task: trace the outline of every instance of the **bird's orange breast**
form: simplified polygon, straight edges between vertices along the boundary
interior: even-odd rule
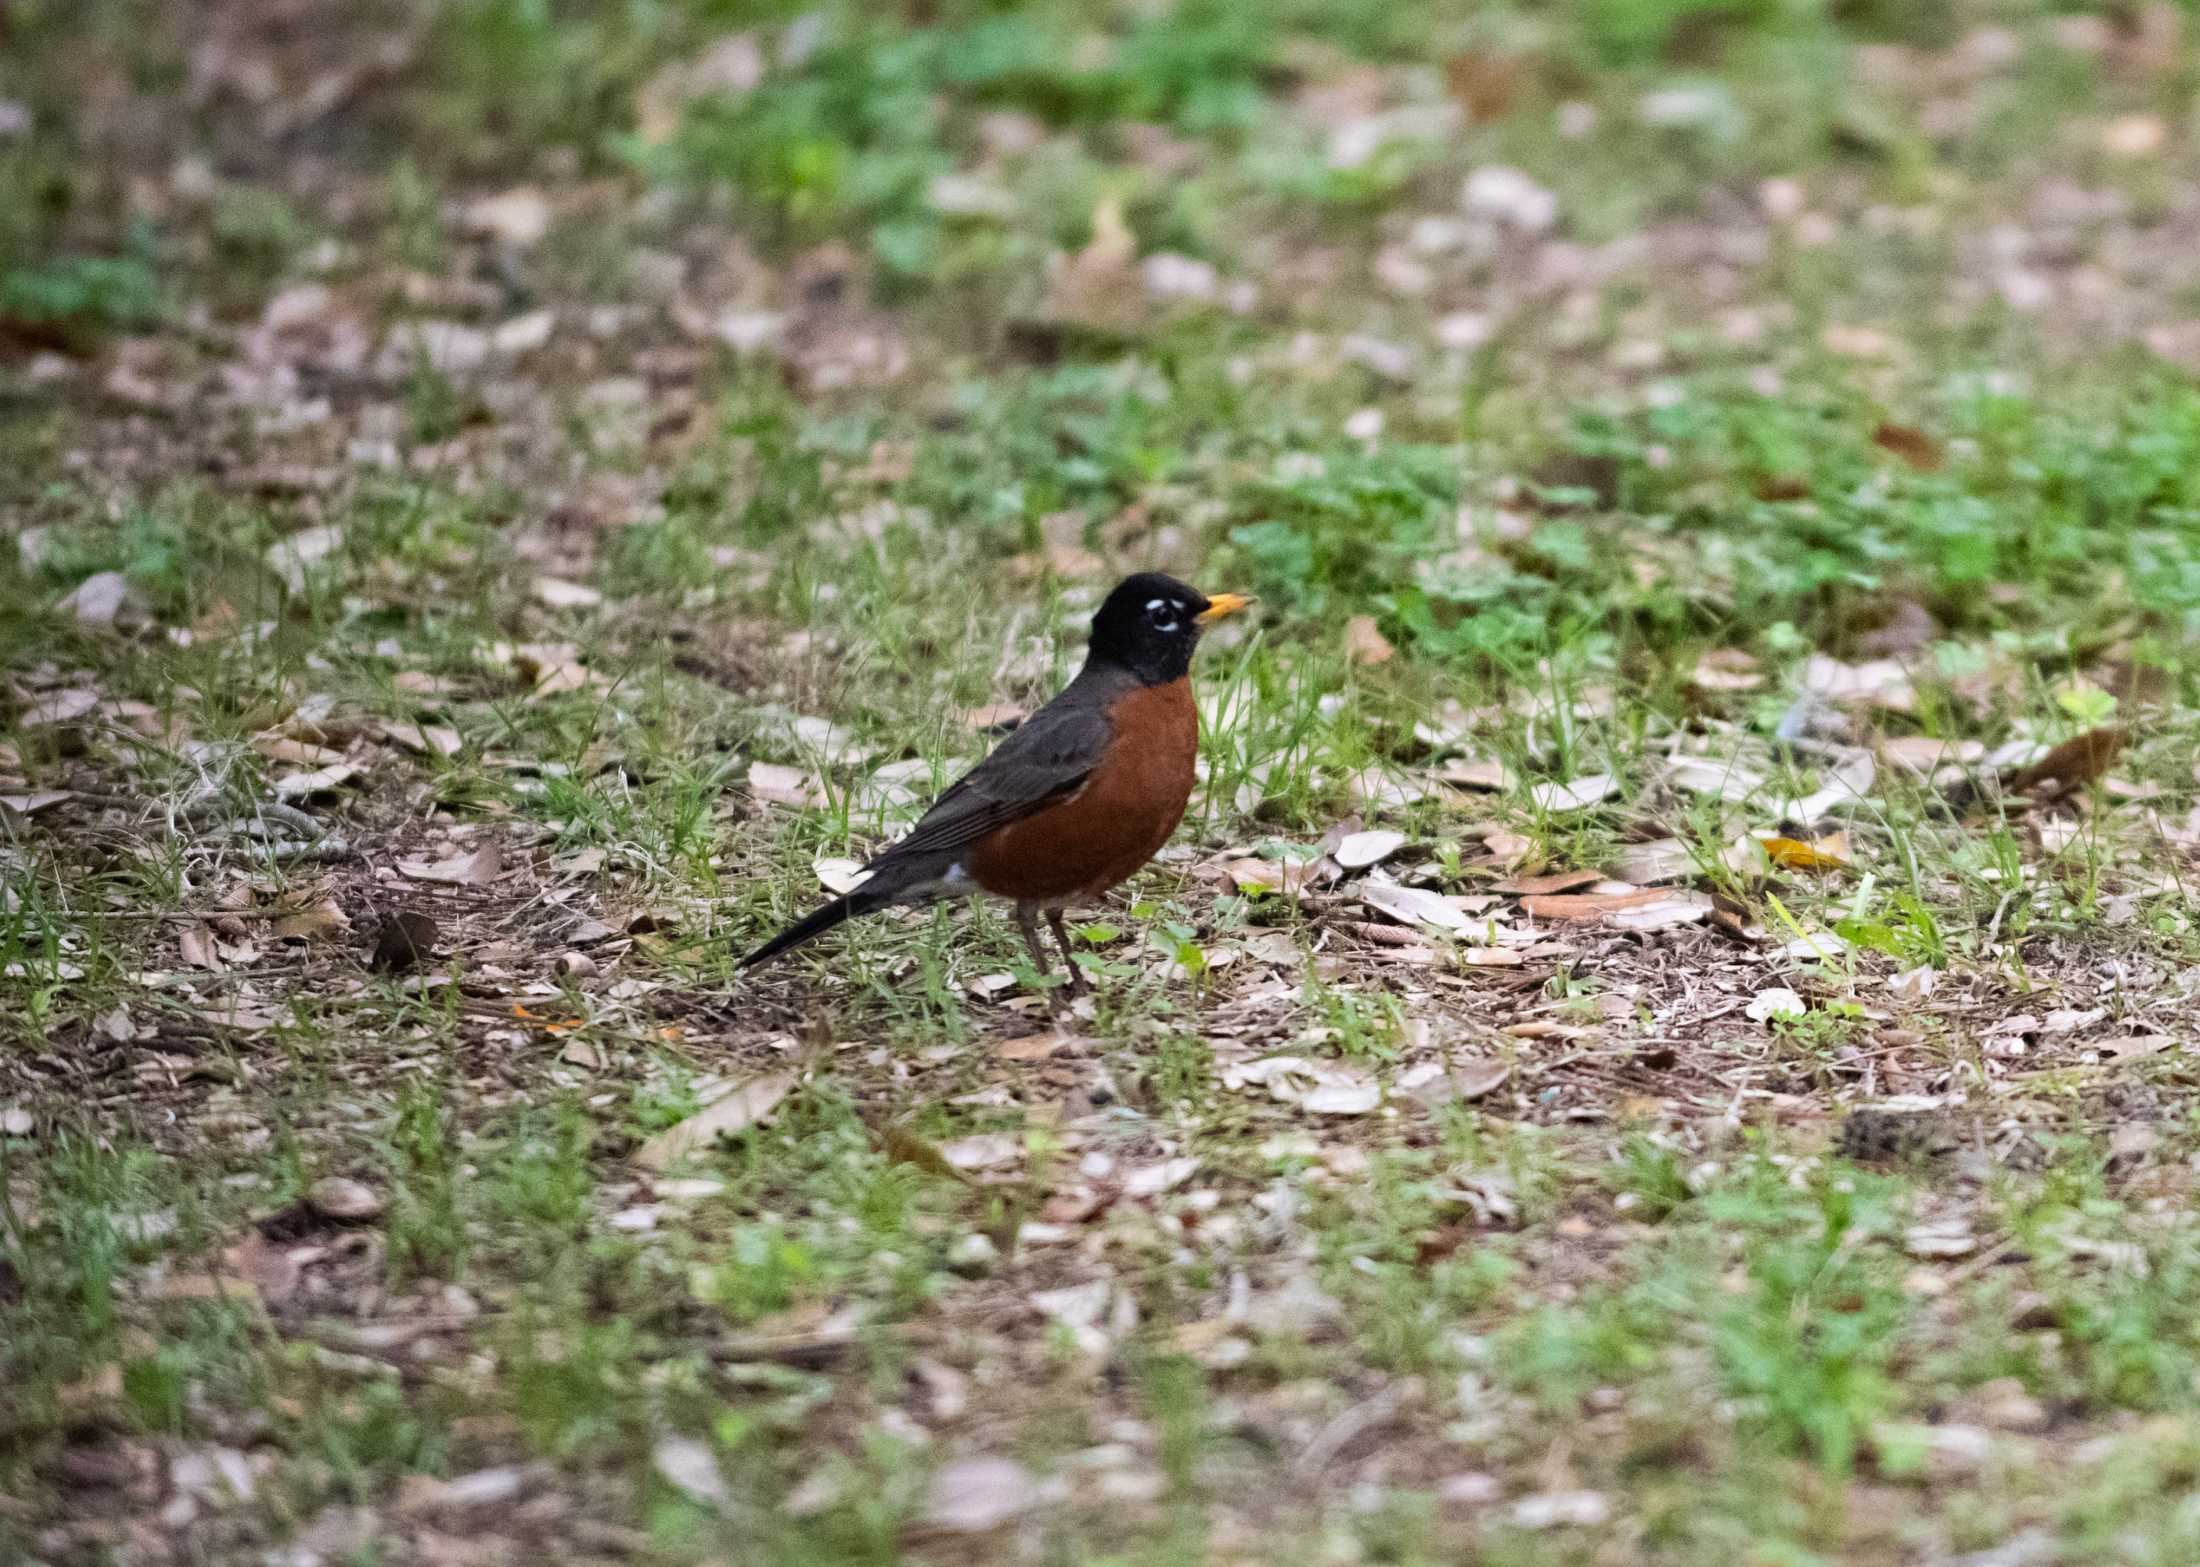
[[[1188,679],[1136,688],[1113,701],[1107,712],[1114,737],[1082,786],[1062,801],[994,832],[973,845],[964,869],[988,893],[1029,902],[1054,903],[1094,898],[1137,872],[1167,842],[1182,818],[1196,775],[1198,719]]]

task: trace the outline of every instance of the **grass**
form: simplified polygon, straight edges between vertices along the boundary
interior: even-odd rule
[[[1577,0],[1555,5],[717,7],[478,0],[350,17],[343,58],[398,60],[357,78],[241,10],[210,90],[159,8],[113,1],[11,15],[0,136],[0,623],[0,1549],[13,1560],[95,1561],[135,1539],[409,1561],[433,1541],[655,1561],[1260,1563],[1889,1563],[2001,1552],[2126,1565],[2191,1560],[2196,1267],[2187,996],[2200,399],[2157,346],[2192,309],[2174,281],[2194,74],[2124,11]],[[884,917],[755,977],[733,962],[985,749],[991,724],[1060,687],[1110,575],[1155,564],[1262,603],[1199,655],[1203,779],[1175,848],[1074,932],[1097,998],[1054,1039],[1012,921],[987,906]],[[1641,928],[1526,913],[1518,878],[1615,870],[1657,849],[1732,922]],[[1973,781],[2112,724],[2129,737],[2101,777],[1960,803],[1896,759],[1936,740]],[[1388,920],[1321,862],[1350,817],[1405,839],[1376,874],[1454,901],[1442,926]],[[659,1169],[651,1140],[787,1075],[764,1118]],[[548,309],[546,343],[432,367],[407,352]],[[428,963],[369,966],[384,916],[433,915]],[[275,134],[250,84],[328,80],[326,105]],[[1877,686],[1820,729],[1800,690],[1834,677]],[[482,201],[542,195],[542,237],[501,234]],[[1841,1127],[1856,1106],[1923,1129],[1876,1144]],[[1758,841],[1778,829],[1841,864],[1783,864]],[[111,624],[76,607],[111,572],[127,591]],[[1505,203],[1520,180],[1556,204],[1551,227]],[[1823,789],[1861,789],[1816,822],[1783,820]],[[1804,1010],[1750,1016],[1774,985]]]

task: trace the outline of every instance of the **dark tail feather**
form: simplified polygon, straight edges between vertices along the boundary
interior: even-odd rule
[[[738,967],[745,969],[762,964],[836,927],[851,918],[866,914],[888,905],[892,899],[859,891],[836,898],[785,929],[741,959]]]

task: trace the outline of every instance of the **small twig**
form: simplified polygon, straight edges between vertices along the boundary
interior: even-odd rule
[[[1945,1281],[1950,1287],[1965,1282],[1999,1260],[2017,1245],[2017,1236],[2010,1235],[1972,1257],[1946,1275]]]
[[[831,1364],[862,1342],[862,1335],[853,1328],[839,1328],[812,1333],[754,1336],[712,1342],[705,1351],[715,1362],[735,1364],[766,1361],[818,1370]]]
[[[1984,944],[1991,945],[1996,939],[2004,916],[2017,894],[2016,890],[2004,893],[1997,906],[1982,939]]]
[[[165,922],[188,924],[232,918],[242,921],[277,920],[308,912],[307,908],[260,908],[157,911],[137,910],[110,910],[86,912],[77,916],[86,919]]]

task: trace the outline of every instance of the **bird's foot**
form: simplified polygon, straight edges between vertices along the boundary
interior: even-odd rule
[[[1043,992],[1046,1008],[1057,1026],[1073,1022],[1088,1022],[1095,1016],[1091,988],[1088,983],[1074,982],[1049,986]]]
[[[1058,1017],[1065,1016],[1076,1010],[1090,993],[1089,986],[1072,981],[1051,986],[1046,990],[1045,995],[1049,1010]],[[1084,1009],[1089,1011],[1089,1003]]]

